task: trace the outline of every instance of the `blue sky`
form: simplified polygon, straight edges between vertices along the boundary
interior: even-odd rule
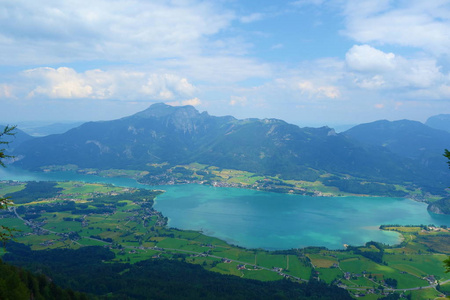
[[[430,116],[450,112],[450,1],[436,0],[423,1],[355,0],[244,1],[230,0],[207,1],[189,0],[120,0],[74,1],[47,0],[39,1],[0,1],[0,99],[3,123],[40,120],[51,121],[106,120],[120,118],[144,109],[153,103],[162,102],[172,105],[193,105],[200,111],[207,111],[212,115],[232,115],[238,118],[277,118],[303,126],[314,126],[364,123],[382,119],[394,120],[405,119],[424,121]]]

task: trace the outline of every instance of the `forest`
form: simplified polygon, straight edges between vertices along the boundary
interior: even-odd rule
[[[77,250],[67,249],[59,249],[40,251],[33,251],[26,245],[10,242],[7,246],[8,253],[4,255],[4,262],[24,267],[35,272],[39,271],[44,273],[57,284],[64,288],[69,288],[89,294],[98,296],[102,299],[337,299],[352,299],[346,290],[334,286],[330,286],[321,281],[312,280],[305,284],[300,284],[285,280],[266,282],[241,278],[229,275],[224,275],[204,270],[201,266],[174,260],[145,260],[134,264],[126,263],[103,263],[114,258],[114,253],[107,249],[98,246],[84,247]]]

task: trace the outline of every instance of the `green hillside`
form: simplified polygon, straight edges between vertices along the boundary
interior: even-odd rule
[[[404,237],[401,245],[389,246],[374,242],[358,246],[349,246],[344,250],[331,250],[316,247],[278,251],[269,251],[261,249],[245,249],[195,231],[187,231],[166,227],[167,218],[153,208],[153,198],[162,191],[140,190],[93,183],[71,182],[48,183],[47,194],[34,195],[35,184],[16,182],[6,182],[1,186],[0,195],[7,191],[13,196],[18,195],[31,198],[26,203],[17,205],[14,210],[1,212],[2,224],[18,229],[15,233],[15,242],[9,242],[2,259],[9,264],[20,266],[43,275],[62,287],[90,294],[103,299],[145,299],[151,294],[157,299],[350,299],[348,292],[354,295],[366,294],[373,299],[383,299],[383,292],[393,293],[420,297],[422,292],[435,297],[440,294],[434,289],[436,279],[443,284],[450,281],[449,274],[445,273],[443,262],[450,253],[449,242],[450,233],[445,227],[384,225],[381,229],[396,231]],[[5,271],[0,273],[0,282],[14,280],[20,291],[25,272],[19,271],[19,280]],[[5,292],[5,286],[0,284],[0,293]]]
[[[360,142],[343,134],[337,134],[329,127],[315,128],[303,128],[275,119],[254,119],[238,120],[231,117],[219,117],[209,116],[206,112],[200,113],[191,106],[173,107],[163,104],[155,104],[146,110],[129,117],[111,121],[86,123],[63,134],[38,138],[22,143],[14,153],[19,159],[16,164],[25,168],[36,170],[44,166],[74,164],[81,168],[114,169],[138,170],[154,172],[153,164],[166,164],[170,167],[182,164],[198,163],[221,168],[246,171],[265,176],[278,176],[282,179],[316,181],[324,174],[331,173],[340,177],[351,176],[364,180],[392,183],[408,183],[435,194],[442,194],[446,185],[446,174],[435,168],[435,164],[422,164],[412,159],[398,156],[389,149]]]

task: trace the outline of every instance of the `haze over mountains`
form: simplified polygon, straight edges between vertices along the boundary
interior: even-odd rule
[[[25,142],[34,138],[33,137],[25,132],[18,128],[14,129],[14,135],[5,135],[2,137],[2,141],[8,144],[6,146],[5,148],[6,152],[10,152],[8,153],[14,152],[14,149],[24,142]],[[2,129],[6,127],[6,125],[0,125],[0,129],[1,127]],[[7,125],[10,126],[12,125]]]
[[[442,153],[450,143],[450,133],[432,128],[421,123],[407,120],[393,122],[381,121],[360,125],[338,135],[332,128],[301,128],[276,119],[252,119],[238,120],[230,116],[220,117],[211,116],[206,112],[201,113],[191,106],[174,107],[159,103],[131,116],[116,120],[86,123],[65,133],[30,139],[17,144],[14,153],[18,158],[17,164],[28,169],[36,169],[43,166],[73,164],[83,167],[106,169],[113,168],[147,170],[149,164],[166,162],[172,165],[196,162],[218,167],[243,170],[266,175],[278,175],[286,179],[299,179],[314,181],[322,174],[329,173],[382,182],[410,182],[434,191],[443,190],[447,184],[447,166]]]
[[[58,122],[60,123],[55,123],[41,122],[37,121],[35,122],[22,122],[17,125],[21,130],[30,135],[37,137],[44,136],[52,134],[57,134],[64,133],[69,130],[73,128],[78,127],[85,122],[74,122],[66,123]]]
[[[432,128],[444,130],[450,132],[450,114],[442,114],[434,116],[433,116],[427,119],[428,120],[424,123],[427,125]]]
[[[372,145],[382,147],[402,157],[416,160],[421,164],[428,167],[432,166],[438,169],[442,162],[443,149],[449,148],[449,139],[450,133],[442,130],[434,129],[417,121],[403,120],[391,122],[383,120],[366,124],[362,124],[354,127],[345,132],[346,135],[363,142]]]

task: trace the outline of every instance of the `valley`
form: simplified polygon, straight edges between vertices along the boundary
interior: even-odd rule
[[[414,187],[407,183],[403,184],[392,184],[381,182],[370,182],[350,176],[338,176],[331,174],[323,174],[315,181],[285,179],[279,176],[268,176],[240,170],[227,169],[195,163],[171,166],[167,163],[151,164],[147,166],[148,171],[114,169],[104,170],[92,168],[80,168],[76,165],[53,165],[41,167],[40,170],[44,172],[64,172],[69,171],[87,175],[94,175],[107,178],[116,177],[123,177],[135,179],[140,183],[152,186],[182,184],[201,184],[219,187],[228,187],[252,189],[271,192],[315,196],[381,196],[406,197],[429,203],[441,198],[440,196],[431,194]],[[345,181],[346,185],[341,183]]]
[[[329,192],[391,196],[402,197],[407,196],[434,200],[449,195],[445,190],[448,172],[442,152],[450,142],[450,133],[435,129],[414,121],[380,122],[360,125],[344,133],[337,133],[330,127],[302,128],[278,119],[236,119],[230,116],[216,117],[205,112],[201,113],[191,106],[174,107],[161,103],[155,103],[145,110],[124,118],[102,122],[87,122],[64,133],[37,138],[27,137],[15,142],[10,154],[15,156],[13,165],[33,171],[71,166],[87,172],[106,172],[104,170],[135,170],[119,172],[139,174],[141,183],[152,184],[192,181],[215,182],[243,187],[257,187],[276,191],[308,194],[315,193],[327,185]],[[407,152],[404,145],[411,145]],[[373,139],[364,139],[370,135]]]
[[[157,103],[136,114],[116,120],[85,123],[64,133],[35,138],[20,132],[8,152],[15,157],[11,165],[29,170],[51,172],[65,170],[108,177],[116,176],[134,178],[147,185],[158,185],[196,183],[224,187],[236,187],[283,193],[320,196],[345,196],[349,195],[397,197],[405,197],[428,203],[432,212],[448,214],[450,205],[446,189],[448,172],[442,153],[450,142],[450,133],[415,121],[402,120],[393,122],[381,121],[358,125],[342,133],[337,133],[331,128],[325,126],[320,128],[303,128],[275,119],[236,119],[230,116],[216,117],[205,112],[201,113],[191,106],[174,107],[161,103]]]
[[[298,249],[271,251],[260,249],[248,249],[231,245],[219,239],[207,236],[197,231],[182,230],[168,227],[166,217],[152,207],[155,199],[162,191],[126,188],[105,184],[78,182],[52,182],[36,185],[19,182],[1,181],[0,195],[11,194],[18,204],[2,214],[2,224],[19,229],[14,240],[30,247],[34,251],[57,249],[80,249],[89,246],[101,246],[114,254],[107,261],[111,263],[137,263],[141,261],[166,259],[182,261],[198,265],[207,270],[256,280],[269,281],[285,278],[295,281],[304,282],[316,278],[346,289],[355,295],[366,295],[363,299],[375,299],[388,292],[396,291],[420,299],[425,296],[434,298],[442,293],[435,289],[447,290],[450,276],[444,272],[443,261],[450,252],[448,240],[450,235],[445,226],[438,228],[426,225],[421,227],[383,226],[383,230],[394,230],[404,236],[400,245],[389,246],[374,242],[361,246],[349,246],[344,250],[331,250],[321,247],[310,247]],[[5,261],[26,259],[20,255],[15,257],[13,252],[4,256]]]
[[[250,1],[176,0],[22,1],[0,1],[0,244],[0,300],[404,300],[441,300],[450,298],[450,0],[419,1],[319,0]]]
[[[275,119],[236,119],[230,116],[214,117],[191,106],[174,107],[158,102],[145,110],[117,120],[85,123],[64,133],[34,138],[21,132],[9,150],[8,171],[0,170],[0,196],[13,198],[15,205],[0,214],[2,226],[17,229],[2,258],[6,262],[38,271],[44,269],[63,287],[102,297],[145,294],[140,276],[143,271],[162,278],[156,287],[159,294],[174,275],[173,269],[198,275],[191,285],[190,275],[182,276],[174,284],[182,283],[180,288],[202,285],[194,294],[217,293],[216,282],[226,282],[231,289],[242,285],[241,293],[251,287],[251,296],[272,289],[286,296],[300,290],[306,295],[315,289],[320,294],[329,292],[345,299],[349,296],[365,299],[382,299],[386,296],[420,299],[441,297],[450,290],[449,277],[443,265],[449,251],[447,170],[442,150],[450,141],[450,134],[414,121],[380,121],[356,126],[343,133],[337,133],[329,127],[303,128]],[[104,276],[87,278],[88,268]],[[207,277],[215,282],[212,289],[203,286]],[[71,259],[77,257],[84,261],[81,265]],[[138,283],[129,283],[139,277]]]

